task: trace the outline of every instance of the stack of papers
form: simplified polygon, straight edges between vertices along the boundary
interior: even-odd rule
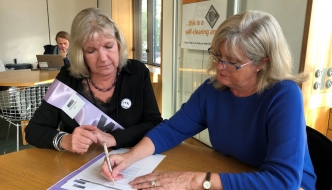
[[[106,154],[102,153],[96,157],[80,168],[59,181],[59,182],[50,187],[48,190],[56,190],[60,189],[75,190],[101,190],[105,189],[110,190],[132,190],[131,186],[127,184],[133,180],[137,177],[151,173],[159,164],[165,157],[165,155],[155,154],[157,155],[152,155],[141,160],[136,162],[126,169],[121,172],[124,176],[124,178],[120,180],[115,181],[115,183],[109,181],[103,177],[100,173],[100,168],[104,160],[105,155]],[[129,149],[118,149],[110,152],[110,154],[120,154],[129,151]]]

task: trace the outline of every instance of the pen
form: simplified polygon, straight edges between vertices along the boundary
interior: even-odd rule
[[[104,141],[103,143],[105,156],[110,173],[111,171],[112,173],[112,169],[109,158],[109,155],[106,143]],[[112,179],[113,181],[113,185],[114,183],[114,179]]]

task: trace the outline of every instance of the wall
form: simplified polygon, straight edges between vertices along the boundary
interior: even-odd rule
[[[49,43],[48,22],[46,0],[0,0],[0,60],[2,60],[4,64],[13,63],[13,59],[16,58],[18,63],[32,63],[36,62],[36,54],[43,54],[44,51],[43,46]],[[71,22],[77,13],[83,9],[89,7],[97,7],[97,0],[48,0],[50,28],[50,36],[51,44],[55,45],[55,36],[58,31],[64,30],[70,33]],[[111,16],[111,0],[99,0],[99,7]]]
[[[112,0],[98,0],[98,7],[102,9],[104,11],[109,15],[112,15]]]

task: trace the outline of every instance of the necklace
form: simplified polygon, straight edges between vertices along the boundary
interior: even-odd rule
[[[104,89],[106,88],[100,88],[97,86],[95,84],[92,80],[91,78],[92,77],[88,78],[89,82],[91,82],[91,83],[94,87],[95,88],[99,91],[104,92],[106,92],[110,90],[115,86],[117,79],[115,79],[111,87]]]

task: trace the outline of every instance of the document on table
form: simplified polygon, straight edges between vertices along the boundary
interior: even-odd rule
[[[49,190],[67,189],[70,190],[101,190],[105,189],[110,190],[132,190],[131,186],[127,184],[135,178],[152,172],[159,164],[165,157],[165,155],[161,155],[159,154],[150,156],[136,162],[126,169],[121,172],[124,176],[124,178],[120,180],[115,181],[115,183],[107,180],[101,176],[100,172],[100,168],[104,160],[105,153],[101,153],[101,154],[90,161],[77,170],[73,172],[48,189]],[[128,149],[118,149],[110,152],[110,154],[115,154],[124,153],[130,150]]]

